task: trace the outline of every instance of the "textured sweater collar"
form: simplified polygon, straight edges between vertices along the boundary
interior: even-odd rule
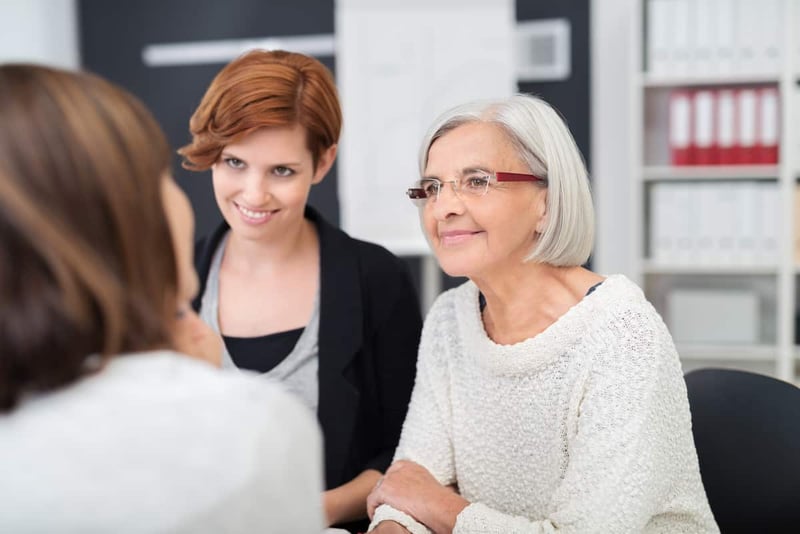
[[[545,330],[533,337],[511,345],[496,344],[487,334],[482,320],[479,303],[479,290],[473,282],[469,281],[456,290],[455,301],[456,317],[460,335],[464,342],[468,357],[473,357],[481,367],[495,374],[513,374],[529,372],[552,361],[580,342],[593,331],[605,324],[609,315],[621,304],[631,299],[642,300],[641,291],[623,275],[611,275],[593,292],[579,301]]]

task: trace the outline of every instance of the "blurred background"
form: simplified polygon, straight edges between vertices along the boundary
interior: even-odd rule
[[[743,368],[798,382],[798,321],[798,231],[800,151],[798,80],[800,73],[800,2],[793,0],[341,0],[146,0],[125,3],[100,0],[0,0],[0,62],[25,61],[92,70],[131,90],[153,110],[175,149],[189,141],[188,121],[209,82],[224,64],[249,48],[283,48],[316,56],[334,72],[342,98],[345,122],[338,163],[326,180],[312,191],[311,204],[354,236],[381,243],[405,259],[411,267],[425,310],[439,292],[461,282],[443,275],[428,254],[414,208],[402,194],[416,177],[417,145],[429,123],[448,106],[470,99],[522,92],[538,94],[560,111],[570,127],[589,168],[597,212],[597,241],[590,267],[603,274],[622,273],[641,285],[671,329],[686,369],[707,366]],[[208,174],[182,171],[177,155],[173,171],[195,206],[198,236],[206,233],[220,222]]]

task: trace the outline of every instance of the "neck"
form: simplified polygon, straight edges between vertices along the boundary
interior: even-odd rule
[[[306,257],[310,252],[315,253],[318,246],[316,230],[312,222],[304,218],[299,223],[282,231],[276,239],[266,240],[258,240],[246,239],[234,232],[230,233],[223,260],[229,267],[249,272],[271,271],[280,266],[285,266]]]
[[[603,278],[580,267],[558,267],[527,262],[504,270],[502,274],[473,279],[486,299],[486,305],[483,315],[484,325],[489,336],[496,342],[504,344],[516,343],[534,336],[543,331],[582,299],[589,287]]]

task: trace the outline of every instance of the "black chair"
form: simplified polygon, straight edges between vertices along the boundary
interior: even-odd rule
[[[778,532],[800,533],[800,388],[774,378],[744,371],[717,369],[703,369],[687,373],[685,377],[692,416],[693,432],[701,474],[710,505],[722,533],[749,532],[765,533]]]

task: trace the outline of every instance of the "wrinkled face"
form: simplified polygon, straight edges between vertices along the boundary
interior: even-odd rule
[[[420,211],[426,236],[443,270],[451,276],[466,276],[472,278],[490,276],[506,267],[519,265],[530,252],[540,231],[544,229],[547,189],[539,184],[522,182],[502,182],[491,185],[485,196],[475,197],[454,194],[451,184],[445,184],[437,200],[430,200]],[[468,123],[455,128],[439,138],[431,145],[423,178],[435,178],[443,182],[458,180],[476,172],[494,173],[499,171],[529,173],[530,169],[518,156],[515,148],[505,133],[499,126],[489,123]]]
[[[320,182],[331,166],[336,152],[335,145],[322,155],[315,170],[312,155],[306,144],[306,130],[298,124],[292,126],[263,128],[224,148],[219,161],[212,168],[213,182],[216,201],[223,216],[235,235],[246,239],[271,240],[284,234],[288,228],[301,223],[311,185]]]

